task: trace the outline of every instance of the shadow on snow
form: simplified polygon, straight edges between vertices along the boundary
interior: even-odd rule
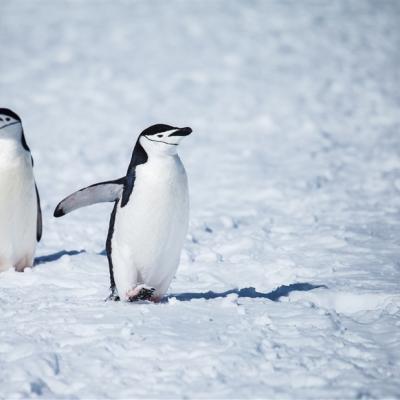
[[[85,250],[81,250],[79,251],[75,250],[69,251],[63,250],[58,252],[51,254],[35,258],[34,262],[34,266],[50,262],[55,261],[66,255],[71,256],[79,255],[80,254],[85,253]]]
[[[220,298],[224,298],[231,294],[236,294],[240,298],[262,298],[277,302],[282,297],[287,297],[292,291],[308,291],[320,288],[328,288],[324,285],[316,285],[308,283],[294,283],[289,285],[283,285],[268,293],[258,292],[255,288],[251,287],[239,289],[233,289],[219,293],[211,291],[205,292],[192,292],[176,294],[172,294],[163,299],[163,302],[168,302],[168,299],[174,298],[180,301],[188,301],[200,299],[210,300]],[[55,253],[35,258],[34,265],[35,266],[58,260],[65,255],[72,256],[78,255],[87,252],[84,250],[73,250],[71,251],[63,250]],[[106,255],[105,250],[99,254]]]
[[[252,287],[240,289],[234,289],[219,293],[211,291],[200,293],[190,293],[172,294],[167,296],[167,300],[174,298],[180,301],[189,301],[197,299],[203,299],[208,300],[226,297],[231,294],[236,294],[240,298],[264,298],[273,301],[278,301],[280,297],[287,297],[292,291],[308,291],[319,288],[328,288],[324,285],[315,285],[308,283],[295,283],[288,285],[283,285],[268,293],[257,292],[256,289]]]

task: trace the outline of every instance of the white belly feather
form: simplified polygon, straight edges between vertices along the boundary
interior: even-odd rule
[[[155,296],[161,296],[165,294],[178,267],[181,252],[187,231],[189,208],[188,187],[186,173],[178,156],[151,159],[146,163],[136,167],[136,179],[129,203],[124,208],[118,207],[116,215],[112,245],[112,256],[115,280],[119,294],[123,299],[127,291],[139,284],[145,284],[156,289]]]
[[[36,246],[37,203],[35,189],[32,167],[29,153],[24,151],[16,153],[1,154],[0,167],[0,272],[11,267],[22,269],[32,264]]]

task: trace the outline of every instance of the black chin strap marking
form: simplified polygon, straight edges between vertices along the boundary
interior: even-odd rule
[[[0,129],[3,129],[9,126],[17,124],[21,124],[20,123],[19,121],[15,121],[15,122],[10,123],[6,125],[5,125],[2,127]]]
[[[144,137],[150,141],[159,143],[163,143],[169,145],[178,146],[178,144],[169,143],[162,141],[149,139],[148,137],[144,135]]]

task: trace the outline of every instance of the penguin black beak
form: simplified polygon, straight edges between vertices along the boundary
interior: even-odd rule
[[[189,127],[184,127],[179,129],[175,132],[169,135],[169,137],[178,136],[186,136],[191,134],[192,133],[192,129]]]

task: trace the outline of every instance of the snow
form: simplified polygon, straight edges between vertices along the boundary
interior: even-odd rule
[[[0,398],[92,399],[97,398],[200,398],[337,399],[400,398],[400,250],[400,158],[399,87],[400,3],[396,1],[207,1],[44,1],[2,1],[0,17],[0,105],[16,110],[23,119],[27,140],[32,150],[44,214],[44,237],[38,248],[36,266],[22,274],[10,270],[0,275]],[[193,127],[194,133],[180,148],[191,186],[191,225],[178,272],[167,301],[159,305],[103,302],[108,294],[108,264],[103,252],[111,206],[101,205],[77,211],[57,221],[51,216],[55,205],[66,195],[86,185],[124,175],[137,134],[148,125],[159,122]]]

